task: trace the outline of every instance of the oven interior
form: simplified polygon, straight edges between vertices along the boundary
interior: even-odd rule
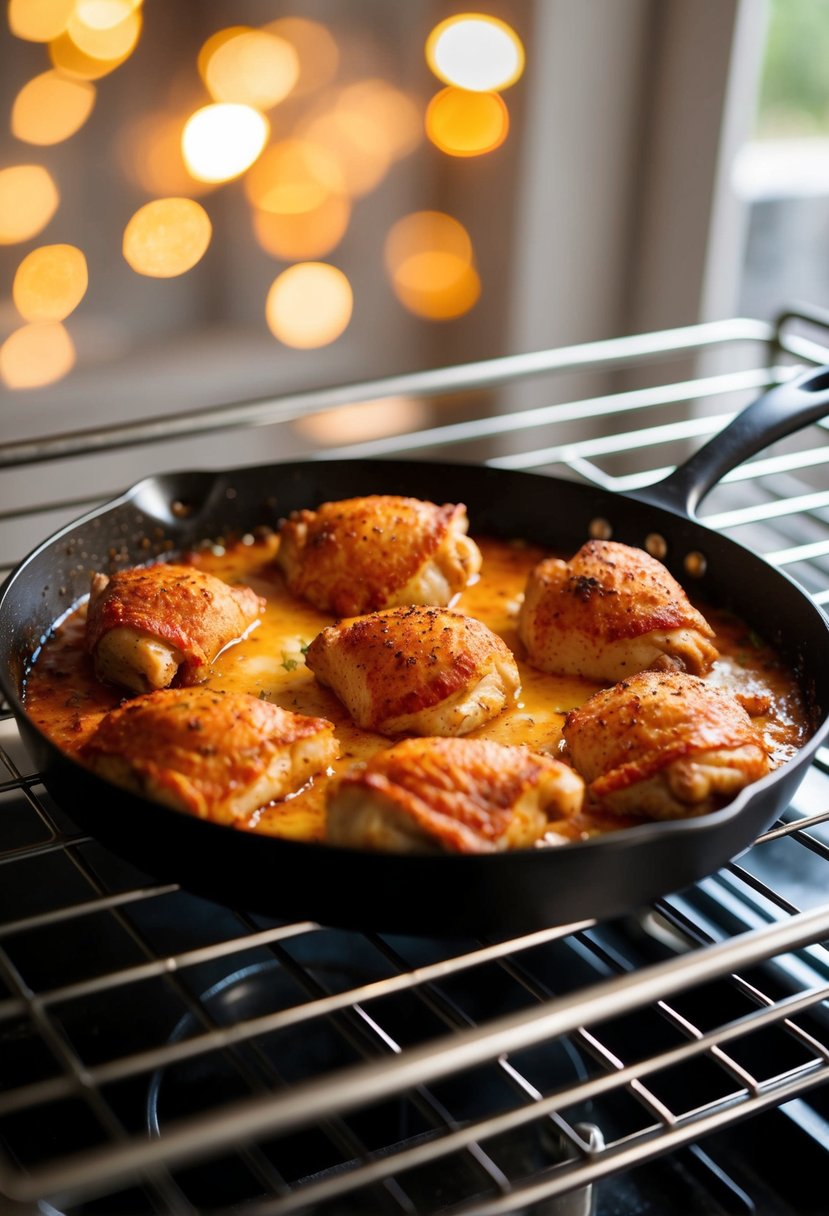
[[[609,1216],[672,1214],[805,1214],[826,1211],[820,1180],[829,1142],[829,973],[826,865],[829,854],[829,756],[821,750],[790,808],[747,852],[704,881],[617,920],[556,926],[519,937],[437,940],[337,930],[314,923],[285,923],[221,905],[148,877],[83,833],[46,792],[6,711],[0,725],[0,1211],[51,1216],[250,1213],[524,1213]],[[40,539],[138,476],[181,466],[188,440],[215,439],[213,468],[233,464],[233,443],[256,427],[273,458],[386,455],[466,460],[540,471],[625,491],[657,479],[766,386],[829,359],[829,321],[801,308],[769,323],[739,319],[158,418],[1,445],[0,559],[7,571]],[[823,423],[763,453],[730,475],[705,503],[700,517],[787,570],[821,606],[829,602],[829,445]],[[326,445],[326,418],[350,418],[357,435],[369,409],[384,433]],[[417,401],[421,428],[395,431],[396,401]]]

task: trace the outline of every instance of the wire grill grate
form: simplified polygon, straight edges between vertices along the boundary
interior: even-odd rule
[[[618,922],[562,925],[507,940],[436,941],[337,931],[309,922],[284,924],[217,905],[140,873],[81,832],[42,788],[7,713],[0,720],[0,1190],[11,1211],[220,1213],[244,1207],[253,1216],[286,1212],[590,1212],[600,1184],[776,1108],[808,1099],[829,1077],[829,906],[825,901],[825,865],[829,854],[829,756],[821,752],[790,809],[744,856],[692,888]],[[422,432],[338,449],[336,455],[423,454],[445,447],[460,459],[486,441],[491,465],[540,468],[622,491],[649,483],[677,462],[677,448],[713,433],[745,398],[802,364],[827,359],[820,318],[790,314],[775,328],[739,321],[479,365],[176,420],[176,434],[269,422],[283,429],[309,411],[406,392],[441,398],[441,423]],[[791,570],[821,605],[829,600],[829,496],[819,483],[829,450],[822,427],[737,469],[713,494],[706,520]],[[0,468],[56,461],[55,497],[0,516],[0,535],[9,544],[89,505],[82,483],[63,480],[63,459],[165,438],[164,427],[137,426],[0,447]],[[666,358],[677,354],[736,368],[638,388],[616,387],[572,401],[503,413],[501,395],[526,378],[575,370],[654,379]],[[470,388],[493,394],[491,405],[476,418],[452,419],[451,396]],[[789,331],[798,322],[818,329],[816,340]],[[22,555],[7,546],[7,568]]]

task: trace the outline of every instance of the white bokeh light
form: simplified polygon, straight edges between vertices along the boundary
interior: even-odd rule
[[[426,43],[426,58],[433,72],[447,84],[473,91],[498,91],[514,83],[520,77],[524,64],[524,51],[521,41],[510,26],[494,17],[473,13],[456,15],[442,22],[433,29]]]

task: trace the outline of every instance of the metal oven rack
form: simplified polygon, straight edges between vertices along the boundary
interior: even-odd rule
[[[707,880],[614,923],[557,925],[516,939],[435,941],[336,931],[311,923],[281,923],[217,905],[137,872],[77,830],[68,807],[55,807],[23,751],[8,713],[0,725],[0,1207],[7,1213],[273,1213],[294,1212],[610,1213],[634,1210],[629,1189],[646,1168],[671,1161],[679,1171],[653,1211],[750,1211],[753,1177],[718,1165],[719,1146],[738,1161],[743,1127],[759,1146],[769,1117],[778,1156],[798,1144],[804,1168],[788,1163],[793,1189],[767,1210],[805,1212],[806,1162],[828,1146],[819,1088],[829,1077],[829,900],[829,756],[820,754],[792,807],[746,854]],[[772,323],[734,320],[425,372],[357,385],[0,446],[0,467],[9,484],[31,465],[53,497],[0,512],[7,568],[23,554],[13,549],[31,530],[35,539],[89,506],[96,458],[140,446],[136,465],[146,472],[172,439],[259,429],[301,446],[303,418],[371,401],[415,398],[427,407],[421,430],[340,446],[335,454],[445,456],[551,472],[625,490],[652,481],[762,388],[805,365],[829,362],[829,326],[822,314],[800,309]],[[792,572],[821,605],[829,602],[829,444],[820,425],[748,463],[716,491],[703,517]],[[526,405],[510,394],[525,384],[547,395]],[[709,1208],[694,1203],[702,1172],[708,1182]]]

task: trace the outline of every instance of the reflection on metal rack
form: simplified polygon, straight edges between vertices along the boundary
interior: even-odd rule
[[[812,1211],[809,1166],[829,1149],[829,1113],[820,1086],[829,1077],[827,857],[829,853],[829,757],[821,753],[784,819],[722,872],[623,921],[559,926],[507,941],[436,941],[334,931],[311,923],[283,924],[215,905],[140,874],[82,834],[43,789],[6,714],[0,727],[0,1152],[0,1206],[4,1210],[120,1213],[331,1212],[559,1213]],[[272,425],[287,431],[295,419],[350,403],[407,395],[441,399],[439,426],[338,448],[335,455],[449,454],[503,466],[543,468],[621,490],[648,484],[676,463],[676,448],[714,433],[744,398],[803,364],[829,360],[829,331],[821,315],[788,313],[777,327],[737,320],[222,409],[0,447],[0,469],[64,461],[182,436]],[[740,468],[713,493],[704,519],[789,569],[822,605],[829,600],[829,492],[810,480],[829,459],[825,430],[819,425]],[[624,383],[581,399],[504,413],[497,394],[520,379],[599,371],[626,376]],[[53,499],[3,513],[6,567],[18,559],[19,536],[70,517],[88,503],[89,466],[80,461]],[[654,369],[680,356],[705,372],[654,385]],[[745,1126],[760,1149],[750,1163],[740,1150]],[[469,418],[466,394],[475,390],[478,412]],[[504,436],[525,450],[498,450]]]

